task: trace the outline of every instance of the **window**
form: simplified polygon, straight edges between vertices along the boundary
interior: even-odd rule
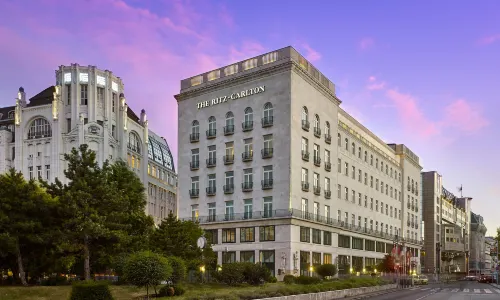
[[[211,134],[215,134],[216,130],[216,121],[215,117],[211,116],[208,120],[208,129],[210,133]]]
[[[272,216],[273,208],[272,197],[264,197],[263,201],[264,205],[263,209],[264,215],[264,217],[270,217]]]
[[[303,183],[307,183],[308,181],[308,169],[304,168],[302,168],[302,181]]]
[[[209,174],[208,177],[208,185],[209,189],[211,189],[215,191],[216,185],[216,174]]]
[[[342,144],[341,139],[341,135],[342,134],[338,133],[338,146],[341,147],[341,142]]]
[[[245,125],[247,125],[251,126],[253,123],[253,112],[252,108],[248,107],[247,107],[244,112],[244,119]]]
[[[339,195],[337,195],[340,200],[341,198],[341,186],[339,183],[337,186],[337,194]]]
[[[263,176],[264,182],[268,182],[268,183],[272,182],[273,178],[273,166],[271,165],[267,166],[264,166],[263,169]]]
[[[233,201],[226,201],[225,204],[225,216],[226,220],[233,220],[234,218],[234,205]]]
[[[342,165],[341,160],[342,159],[338,158],[338,173],[341,173],[342,171]]]
[[[358,169],[358,181],[361,182],[362,182],[362,173],[361,169]]]
[[[352,142],[351,147],[352,154],[355,155],[356,153],[356,147],[354,142]]]
[[[228,264],[236,262],[236,252],[234,251],[230,251],[228,252],[222,252],[222,264]],[[223,237],[224,240],[224,235]],[[224,232],[222,233],[224,234]],[[231,243],[233,243],[232,241]],[[235,232],[235,229],[234,230]],[[224,241],[223,242],[224,244]]]
[[[349,165],[346,161],[344,164],[345,166],[345,175],[348,176],[349,174]]]
[[[228,159],[230,159],[234,157],[234,142],[227,142],[225,145],[225,154]]]
[[[304,107],[303,106],[302,111],[301,119],[303,123],[306,122],[308,122],[308,111],[306,107]]]
[[[303,153],[307,153],[308,151],[308,139],[307,139],[303,137],[302,138],[301,149]]]
[[[196,120],[195,119],[192,123],[191,130],[191,135],[192,133],[193,137],[195,137],[199,136],[199,122]]]
[[[358,193],[358,205],[361,206],[362,206],[362,197],[361,193]]]
[[[255,263],[255,251],[241,251],[240,254],[240,261],[242,262],[246,262]]]
[[[339,233],[338,238],[338,247],[345,248],[350,248],[350,236],[340,235]]]
[[[320,149],[319,145],[315,144],[313,146],[313,156],[315,161],[319,159],[320,159]]]
[[[37,179],[42,179],[42,166],[37,166]]]
[[[370,165],[373,166],[373,156],[371,153],[370,158]]]
[[[244,183],[253,183],[253,169],[249,168],[251,169],[244,169],[243,171],[244,179]]]
[[[312,228],[312,243],[317,244],[321,244],[321,230]]]
[[[319,217],[320,213],[320,208],[318,207],[320,207],[318,202],[314,202],[313,205],[313,210],[314,218],[316,221]]]
[[[81,84],[80,87],[80,91],[81,105],[88,105],[88,86],[85,84]]]
[[[196,192],[195,193],[199,191],[199,177],[197,176],[191,178],[191,186],[192,192]]]
[[[358,158],[361,159],[362,155],[362,148],[360,147],[358,147]]]
[[[300,242],[305,242],[309,243],[310,241],[310,228],[308,227],[300,227]]]
[[[348,151],[349,151],[349,142],[348,138],[345,138],[345,150]]]
[[[330,161],[330,151],[325,149],[324,157],[325,161],[325,163],[329,163]]]
[[[330,123],[327,121],[325,124],[325,134],[326,136],[330,136]]]
[[[52,136],[52,132],[50,123],[44,118],[37,118],[31,122],[28,133],[28,139],[35,139],[47,137],[51,137]]]
[[[45,167],[46,175],[46,180],[50,180],[50,165],[46,165]]]
[[[308,203],[307,199],[302,198],[301,206],[302,212],[303,214],[307,215],[308,210],[309,211],[308,207]]]
[[[325,177],[324,182],[324,187],[325,191],[329,191],[331,190],[330,187],[330,179],[331,178]]]
[[[199,166],[199,149],[192,149],[191,152],[191,167],[195,167]]]
[[[318,173],[313,173],[313,184],[314,188],[318,188],[320,185],[319,180],[320,182],[320,178]]]
[[[240,242],[254,242],[255,240],[255,228],[253,227],[247,227],[245,228],[240,228]]]
[[[332,264],[332,254],[324,253],[323,256],[323,264]],[[330,239],[330,244],[327,245],[332,245],[331,244],[331,240]],[[328,244],[324,244],[326,245]]]
[[[271,134],[264,136],[264,151],[269,154],[272,154],[273,146],[273,135]]]
[[[267,122],[272,122],[273,116],[273,108],[272,104],[268,102],[264,106],[263,116],[265,120],[269,121]]]
[[[245,199],[244,202],[244,219],[251,219],[252,217],[253,207],[253,203],[252,199]]]
[[[352,179],[355,179],[356,174],[355,170],[355,166],[352,166],[352,172],[351,173]]]
[[[324,215],[327,221],[329,221],[330,217],[331,219],[330,210],[330,206],[325,205],[324,210],[325,215]]]
[[[67,101],[67,105],[71,105],[71,85],[69,84],[67,85],[66,85]]]
[[[229,228],[225,229],[222,229],[222,243],[235,243],[236,241],[236,228]]]
[[[215,164],[216,160],[216,146],[214,145],[208,147],[208,159],[210,163],[211,164]]]
[[[249,155],[251,157],[253,154],[253,139],[251,138],[244,140],[244,149],[245,153]]]
[[[218,244],[218,230],[216,229],[214,230],[207,230],[205,231],[207,239],[210,244],[210,245],[214,245]]]
[[[344,187],[344,192],[345,190],[344,196],[344,198],[347,202],[348,200],[349,195],[349,191],[348,187]]]
[[[363,248],[363,240],[362,238],[358,238],[352,237],[352,249],[353,249],[363,250],[364,246]]]
[[[275,226],[261,226],[260,229],[259,240],[262,241],[275,241]]]
[[[207,221],[216,221],[216,203],[208,203],[208,214],[209,220]]]

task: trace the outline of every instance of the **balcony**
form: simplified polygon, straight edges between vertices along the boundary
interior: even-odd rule
[[[234,125],[228,125],[224,126],[224,134],[225,136],[234,134]]]
[[[199,160],[194,160],[196,161],[191,161],[190,164],[190,169],[193,170],[198,170],[199,168]]]
[[[263,190],[272,189],[273,187],[273,179],[265,179],[261,181],[261,185]]]
[[[409,201],[407,204],[407,208],[410,209],[411,207],[411,205]]]
[[[210,129],[206,131],[207,140],[208,139],[212,139],[216,137],[216,129]]]
[[[326,199],[331,199],[331,190],[325,190],[324,193]]]
[[[320,195],[321,193],[321,187],[319,186],[313,186],[313,191],[315,195]]]
[[[302,190],[305,191],[309,191],[309,183],[304,181],[302,181]]]
[[[233,164],[234,162],[234,155],[225,155],[224,157],[223,155],[223,160],[225,165]]]
[[[223,186],[224,194],[233,194],[234,192],[234,184],[228,184]]]
[[[262,118],[262,126],[263,128],[272,126],[273,124],[273,116],[270,116]]]
[[[306,131],[309,131],[310,127],[310,122],[307,120],[302,120],[302,129]]]
[[[273,148],[265,148],[261,150],[261,154],[263,159],[265,159],[273,157]]]
[[[331,144],[331,139],[332,139],[330,134],[325,134],[325,141],[327,144]]]
[[[251,151],[246,151],[242,153],[242,161],[244,162],[248,162],[253,160],[253,152]]]
[[[321,138],[321,128],[318,127],[314,127],[313,131],[315,136],[318,138]]]
[[[305,150],[302,150],[302,159],[305,161],[309,161],[309,152]]]
[[[419,227],[418,223],[415,223],[415,229],[418,229]]]
[[[253,121],[244,121],[246,122],[242,122],[242,130],[245,131],[249,131],[253,129]]]
[[[417,189],[415,189],[415,193],[417,197],[419,194],[419,190]]]
[[[199,189],[191,189],[189,190],[190,198],[198,198],[199,196]]]
[[[243,182],[242,185],[242,191],[245,192],[249,192],[253,190],[253,182]]]
[[[191,143],[198,142],[199,142],[200,134],[198,133],[191,133],[190,136],[190,141]]]
[[[216,187],[214,186],[210,186],[206,188],[206,195],[209,196],[214,196],[216,193]]]
[[[314,165],[320,167],[321,165],[321,158],[317,155],[316,154],[313,158]]]
[[[408,219],[407,223],[408,228],[411,224],[409,220]]]
[[[418,212],[419,210],[418,206],[415,206],[415,212]]]
[[[207,168],[211,168],[216,166],[216,158],[214,157],[212,158],[210,158],[206,159]]]
[[[415,205],[413,204],[412,203],[411,208],[412,211],[415,210]]]
[[[325,162],[325,170],[329,172],[331,171],[331,162],[327,162],[329,161]]]

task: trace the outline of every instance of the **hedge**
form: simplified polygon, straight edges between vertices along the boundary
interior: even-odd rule
[[[70,300],[114,300],[111,293],[107,282],[100,282],[87,281],[83,282],[73,283]]]

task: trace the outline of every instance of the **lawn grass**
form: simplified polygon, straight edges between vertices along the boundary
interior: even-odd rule
[[[71,286],[43,286],[23,287],[17,286],[15,287],[0,287],[0,300],[68,300],[71,292]],[[115,300],[129,300],[142,295],[145,295],[145,290],[129,286],[110,286],[110,288]]]

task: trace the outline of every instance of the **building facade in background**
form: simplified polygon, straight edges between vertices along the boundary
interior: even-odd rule
[[[467,258],[470,252],[470,245],[469,241],[470,233],[470,218],[471,198],[463,197],[457,197],[444,188],[442,176],[434,170],[427,172],[422,172],[423,196],[423,219],[425,224],[424,241],[424,248],[425,254],[423,259],[424,263],[422,269],[427,273],[439,273],[467,272]]]
[[[129,108],[123,93],[124,87],[122,80],[109,71],[100,70],[93,66],[81,66],[73,64],[69,66],[60,66],[56,73],[56,85],[47,88],[27,101],[26,94],[23,88],[19,89],[18,95],[14,106],[0,108],[0,172],[5,172],[12,167],[22,172],[26,178],[42,178],[50,182],[58,178],[63,182],[67,182],[63,171],[67,166],[62,155],[83,144],[88,144],[90,149],[96,152],[99,165],[108,160],[112,162],[121,159],[128,162],[129,166],[139,177],[144,184],[148,194],[146,212],[159,222],[171,211],[176,212],[176,193],[177,177],[172,156],[166,140],[157,135],[149,129],[146,114],[143,109],[139,116]]]
[[[403,144],[387,144],[342,109],[333,84],[291,46],[196,76],[181,81],[181,91],[176,97],[178,104],[178,157],[179,186],[178,191],[179,217],[200,221],[222,264],[238,261],[262,262],[276,274],[306,274],[317,265],[329,263],[337,264],[341,272],[371,270],[387,253],[391,253],[395,242],[409,250],[409,256],[419,257],[421,245],[420,224],[421,182],[419,158]]]
[[[485,235],[487,230],[482,216],[471,212],[471,222],[470,226],[471,234],[470,238],[471,248],[469,264],[470,270],[470,274],[478,275],[481,274],[490,274],[491,268],[487,270],[486,261],[486,242]]]

